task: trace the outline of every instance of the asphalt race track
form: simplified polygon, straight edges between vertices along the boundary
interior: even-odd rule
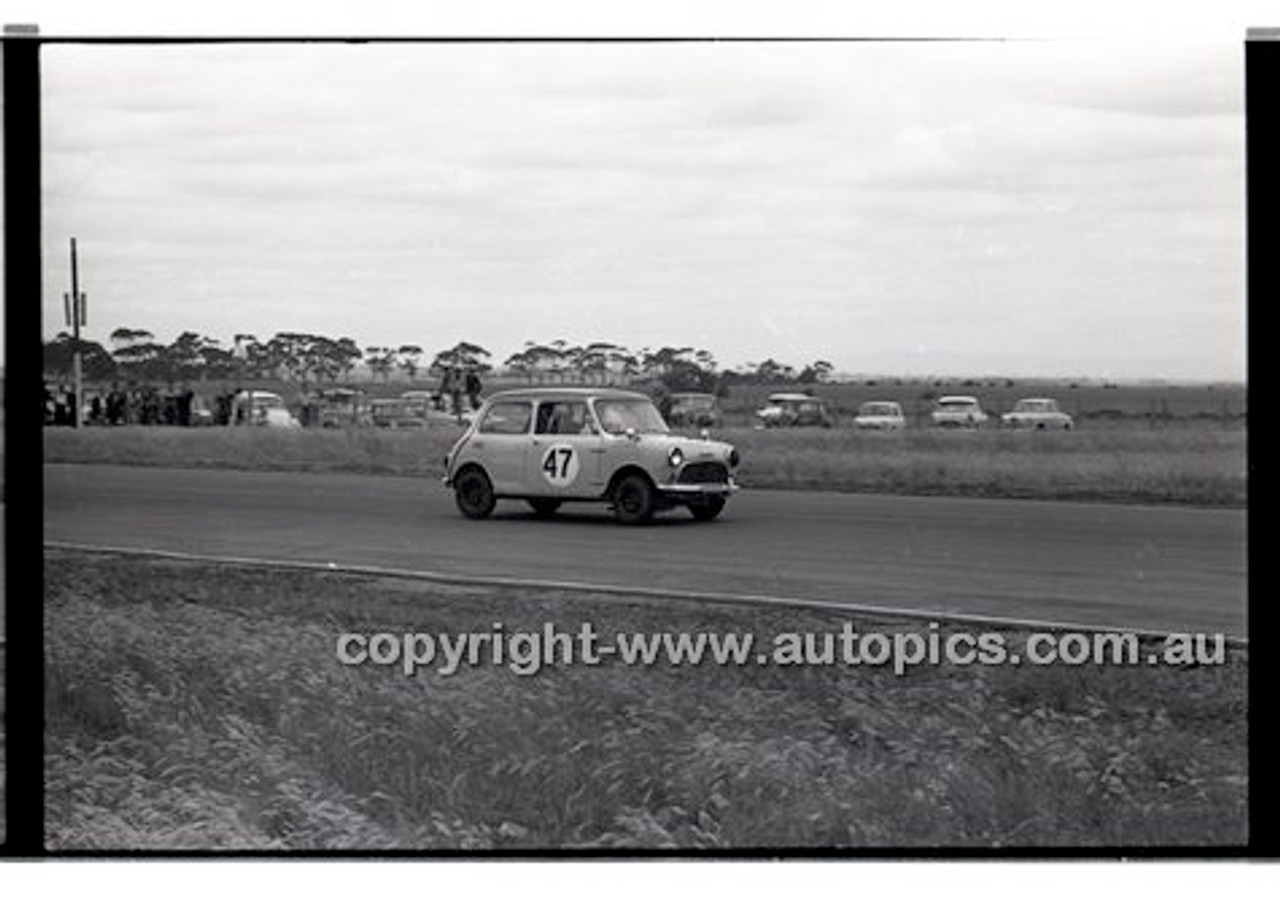
[[[467,575],[499,576],[757,595],[1144,629],[1246,634],[1246,514],[1238,510],[977,499],[882,496],[763,490],[738,494],[718,521],[698,524],[682,509],[662,516],[651,526],[631,529],[615,523],[603,505],[571,505],[549,520],[536,519],[522,502],[500,502],[493,519],[466,521],[454,508],[451,494],[436,480],[394,477],[74,465],[45,465],[44,539],[101,546],[154,548],[214,555],[370,565]]]

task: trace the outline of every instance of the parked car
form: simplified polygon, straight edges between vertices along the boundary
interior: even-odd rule
[[[402,392],[399,398],[421,415],[425,416],[426,411],[437,407],[437,394],[427,390],[413,390]]]
[[[369,404],[362,391],[350,388],[336,387],[320,390],[317,396],[317,422],[322,428],[356,427],[373,425]]]
[[[190,426],[212,426],[215,422],[215,417],[214,410],[206,399],[198,395],[192,398]]]
[[[1059,429],[1068,430],[1073,428],[1073,418],[1060,410],[1056,401],[1048,398],[1027,398],[1017,401],[1013,410],[1002,415],[1001,420],[1004,425],[1010,427],[1042,430],[1049,429]]]
[[[806,393],[775,393],[768,397],[766,405],[754,413],[761,425],[766,428],[812,426],[830,427],[832,423],[831,416],[820,399]]]
[[[460,415],[447,410],[450,400],[430,391],[414,390],[401,393],[400,399],[411,409],[412,413],[422,419],[425,425],[431,426],[444,425],[458,425],[469,426],[475,418],[475,412],[464,408]]]
[[[938,399],[931,414],[931,421],[934,426],[958,428],[958,427],[975,428],[982,426],[988,419],[988,415],[983,411],[978,400],[971,396],[943,396]]]
[[[241,390],[234,395],[232,402],[232,422],[238,424],[249,424],[257,426],[292,429],[300,426],[298,421],[287,408],[281,396],[273,392],[258,390]]]
[[[869,401],[861,405],[853,422],[855,427],[862,429],[885,430],[896,430],[905,428],[906,422],[901,406],[898,402],[886,401]]]
[[[424,415],[419,413],[412,404],[402,399],[390,398],[372,400],[370,404],[370,415],[374,426],[393,429],[420,429],[428,426]]]
[[[711,520],[721,513],[729,496],[738,490],[731,471],[740,463],[737,450],[727,443],[672,434],[650,397],[618,388],[520,388],[494,394],[481,406],[476,419],[445,457],[444,483],[454,490],[457,507],[467,517],[477,519],[490,516],[498,499],[522,499],[539,515],[551,515],[566,501],[607,502],[620,522],[631,524],[647,522],[656,512],[684,506],[699,520]]]
[[[708,393],[686,392],[675,392],[670,395],[671,406],[667,416],[667,422],[674,427],[715,427],[719,425],[720,419],[718,401],[715,395]]]

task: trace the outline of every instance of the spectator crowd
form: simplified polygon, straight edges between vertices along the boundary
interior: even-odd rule
[[[84,389],[81,399],[81,424],[100,426],[153,425],[180,426],[228,425],[249,423],[247,393],[228,388],[207,401],[185,386],[162,391],[153,385],[130,382],[125,387],[115,382],[110,388],[92,387]],[[482,384],[478,372],[471,368],[453,367],[445,370],[437,389],[430,394],[430,408],[462,418],[467,409],[480,408]],[[46,426],[73,426],[75,422],[75,395],[70,385],[45,382],[43,389],[43,421]],[[302,426],[320,426],[328,420],[322,413],[326,400],[324,390],[303,391],[299,410]],[[359,406],[367,408],[367,400],[353,398],[359,391],[345,389],[332,391],[349,393]],[[253,395],[273,397],[278,405],[280,399],[273,394],[257,391]],[[359,422],[361,415],[352,414],[341,421]]]

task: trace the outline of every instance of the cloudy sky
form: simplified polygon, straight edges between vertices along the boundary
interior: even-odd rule
[[[90,338],[102,341],[118,326],[146,328],[165,341],[188,329],[228,341],[237,332],[303,331],[355,338],[361,345],[417,343],[432,352],[465,338],[483,344],[501,361],[529,340],[615,341],[633,348],[684,345],[710,349],[726,368],[771,357],[797,365],[822,357],[847,372],[1241,379],[1244,375],[1244,123],[1241,42],[1086,42],[50,46],[43,55],[45,331],[61,330],[69,237],[79,238],[82,286],[90,295]]]

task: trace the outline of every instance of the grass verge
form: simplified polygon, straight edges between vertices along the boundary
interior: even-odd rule
[[[343,667],[334,656],[340,631],[445,632],[539,629],[549,621],[568,631],[590,620],[604,636],[615,631],[751,631],[766,639],[781,631],[837,631],[846,619],[836,612],[457,587],[344,574],[315,574],[49,550],[46,554],[46,838],[50,849],[412,849],[1108,846],[1244,844],[1247,838],[1246,657],[1238,650],[1224,667],[917,667],[903,676],[868,667],[558,666],[526,678],[492,665],[405,677],[395,667]]]
[[[1189,427],[1158,430],[1119,428],[1090,432],[941,432],[925,430],[890,434],[862,433],[849,429],[772,431],[726,430],[715,435],[738,445],[744,459],[739,478],[747,488],[781,488],[904,494],[1069,499],[1243,507],[1247,499],[1245,431]],[[192,429],[127,427],[45,430],[44,455],[49,462],[317,472],[351,472],[435,477],[441,472],[443,456],[459,435],[453,428],[421,431],[343,430],[286,431],[227,428]]]

